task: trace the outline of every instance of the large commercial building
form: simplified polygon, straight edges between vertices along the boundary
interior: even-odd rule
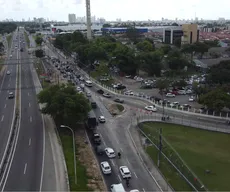
[[[74,14],[69,14],[68,17],[69,23],[76,23],[76,15]]]
[[[196,42],[199,41],[199,34],[198,25],[196,24],[184,24],[181,26],[170,28],[168,28],[163,31],[163,42],[167,44],[191,44]]]

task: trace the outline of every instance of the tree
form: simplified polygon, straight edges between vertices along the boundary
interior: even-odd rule
[[[42,42],[43,42],[43,38],[40,36],[36,36],[35,41],[37,45],[41,46]]]
[[[138,39],[140,38],[140,34],[136,28],[134,27],[128,27],[126,33],[126,35],[132,42],[137,43]]]
[[[209,109],[211,109],[219,112],[225,107],[229,107],[230,105],[230,95],[229,95],[221,89],[215,89],[205,94],[200,96],[199,101],[199,103],[204,105],[205,106]]]
[[[213,83],[220,84],[230,83],[230,60],[225,60],[227,61],[221,61],[218,65],[214,65],[210,68],[209,73],[207,79]]]
[[[194,44],[184,44],[181,49],[181,52],[186,54],[190,54],[190,58],[192,62],[193,61],[194,51],[195,53],[195,48]]]
[[[154,48],[153,43],[148,42],[150,41],[145,40],[143,41],[142,41],[138,43],[137,43],[136,47],[139,51],[148,52],[154,51]]]
[[[39,58],[40,58],[44,57],[44,53],[42,49],[37,49],[39,50],[35,50],[35,56]]]
[[[1,57],[4,53],[5,48],[3,43],[1,41],[0,44],[0,55]]]
[[[17,28],[17,24],[13,23],[3,22],[5,23],[0,23],[0,34],[3,34],[8,33],[8,34],[16,30]]]
[[[70,125],[75,124],[78,122],[82,122],[85,120],[90,109],[89,101],[87,100],[83,94],[81,94],[77,93],[74,87],[69,85],[53,85],[41,91],[38,95],[38,99],[39,103],[46,104],[42,109],[42,113],[51,115],[54,119],[58,121],[58,123],[63,124]]]
[[[92,64],[97,60],[106,60],[107,58],[106,52],[102,47],[94,45],[91,45],[87,51],[88,51],[87,57],[90,63],[91,64]]]
[[[197,42],[194,44],[194,48],[196,53],[200,53],[201,59],[206,51],[207,53],[210,47],[206,44],[201,42]]]
[[[141,68],[148,73],[149,76],[153,76],[154,75],[158,77],[161,75],[162,63],[161,65],[162,57],[161,52],[157,51],[154,52],[142,53],[137,57],[138,59],[141,63]]]
[[[167,55],[172,49],[170,45],[165,45],[161,47],[161,49],[164,55]]]
[[[168,54],[167,61],[168,65],[171,70],[180,70],[184,69],[184,67],[188,65],[188,61],[183,57],[182,56],[179,50],[173,49],[175,50],[170,51]]]

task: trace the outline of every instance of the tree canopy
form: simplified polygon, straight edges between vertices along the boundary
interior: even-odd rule
[[[16,30],[17,29],[17,25],[15,23],[11,23],[3,22],[5,23],[0,23],[0,34],[10,33]]]
[[[78,122],[82,122],[86,119],[87,115],[90,110],[90,107],[89,102],[83,94],[81,94],[77,93],[74,87],[69,85],[53,85],[41,91],[38,95],[38,99],[39,103],[45,104],[45,108],[42,108],[42,113],[51,115],[53,118],[57,120],[60,124],[65,123],[63,124],[69,125],[74,124]]]
[[[4,53],[5,48],[3,42],[0,42],[0,55],[1,57]]]

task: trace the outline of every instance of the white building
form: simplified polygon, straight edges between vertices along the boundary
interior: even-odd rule
[[[69,23],[76,23],[76,15],[74,14],[69,14],[68,17]]]

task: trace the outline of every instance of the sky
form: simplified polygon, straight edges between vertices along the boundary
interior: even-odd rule
[[[115,20],[119,18],[123,21],[130,20],[161,20],[161,18],[174,19],[176,18],[181,19],[191,19],[196,17],[206,19],[216,19],[220,18],[230,19],[230,0],[190,0],[91,0],[91,15],[104,18],[108,21]],[[8,19],[19,20],[25,19],[26,20],[31,19],[34,17],[42,17],[46,19],[62,21],[68,21],[68,14],[72,13],[76,14],[76,17],[82,17],[86,15],[85,0],[0,0],[0,7],[1,9],[0,20]]]

